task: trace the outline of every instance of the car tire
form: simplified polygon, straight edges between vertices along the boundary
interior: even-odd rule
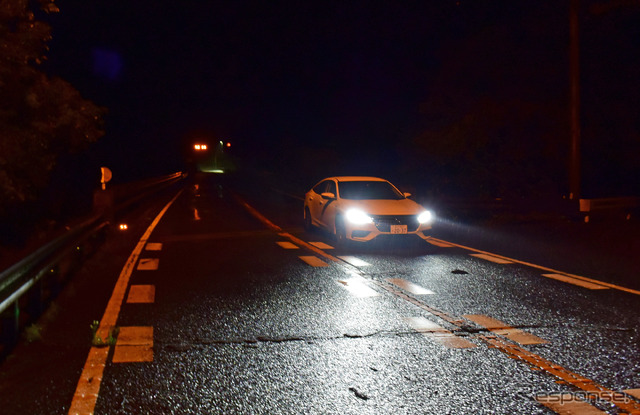
[[[305,207],[304,212],[303,220],[303,224],[305,231],[312,231],[313,227],[310,213],[309,209]]]
[[[341,216],[337,216],[335,224],[335,241],[337,246],[342,247],[346,246],[348,242],[346,235],[346,229],[344,224],[344,220]]]

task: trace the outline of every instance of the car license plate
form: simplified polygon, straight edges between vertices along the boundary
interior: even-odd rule
[[[393,234],[407,234],[407,225],[391,225],[390,232]]]

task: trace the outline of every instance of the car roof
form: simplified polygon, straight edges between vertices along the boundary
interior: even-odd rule
[[[364,176],[337,176],[333,177],[330,177],[324,180],[333,179],[339,182],[356,181],[377,181],[386,182],[387,180],[380,178],[376,177]]]

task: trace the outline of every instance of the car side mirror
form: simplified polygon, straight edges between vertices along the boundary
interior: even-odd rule
[[[334,193],[326,192],[321,194],[321,197],[325,199],[336,199],[335,195]]]
[[[405,192],[404,194],[405,198],[408,198],[412,196],[412,193],[409,192]]]

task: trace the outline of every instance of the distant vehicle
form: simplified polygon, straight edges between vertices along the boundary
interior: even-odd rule
[[[370,241],[381,235],[391,235],[414,234],[425,240],[434,220],[434,214],[409,198],[410,193],[403,193],[387,180],[375,177],[353,176],[325,178],[306,193],[304,201],[304,221],[305,229],[310,230],[314,227],[322,228],[335,235],[336,240],[339,244],[349,240],[363,242]]]

